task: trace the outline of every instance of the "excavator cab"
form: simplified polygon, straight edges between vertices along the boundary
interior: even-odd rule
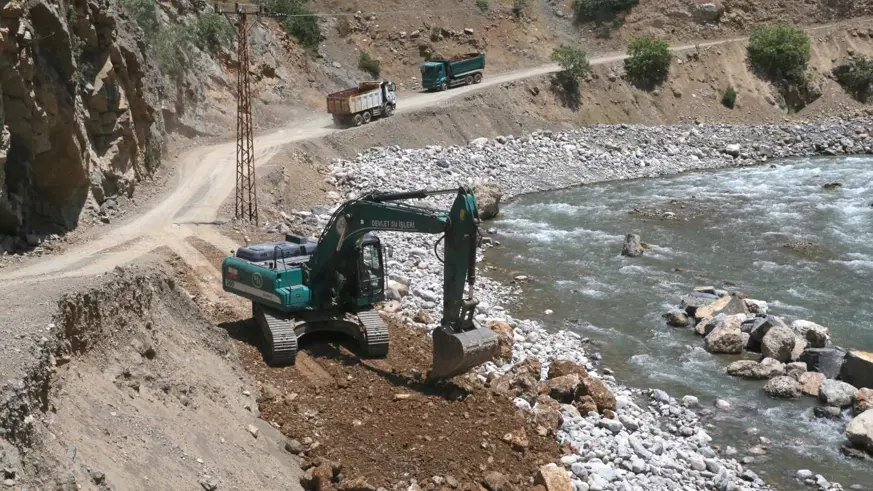
[[[360,307],[369,306],[383,299],[385,280],[382,249],[378,238],[372,235],[366,235],[357,249],[358,254],[357,267],[357,289],[356,304]]]

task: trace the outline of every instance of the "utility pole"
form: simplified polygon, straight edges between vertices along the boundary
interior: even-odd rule
[[[214,3],[215,13],[226,15],[229,19],[235,15],[238,32],[237,55],[239,64],[237,78],[236,170],[235,218],[259,223],[252,125],[248,35],[249,28],[248,15],[263,16],[274,16],[262,6],[246,3]]]

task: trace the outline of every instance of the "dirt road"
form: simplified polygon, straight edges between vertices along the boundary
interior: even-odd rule
[[[69,249],[61,254],[0,274],[0,289],[43,280],[99,274],[131,261],[161,246],[167,246],[187,261],[195,271],[206,271],[210,264],[187,243],[184,238],[195,235],[225,251],[229,251],[239,246],[212,227],[222,203],[232,194],[235,184],[235,142],[228,142],[194,149],[180,156],[176,163],[177,171],[174,190],[149,211],[125,224],[105,232],[102,236]],[[464,86],[438,93],[411,93],[401,96],[397,113],[405,113],[439,105],[451,99],[507,82],[544,75],[559,70],[558,64],[549,65],[488,76],[478,85]],[[256,166],[260,167],[269,162],[282,145],[320,137],[339,131],[355,131],[355,129],[337,129],[327,114],[258,136],[254,141]],[[674,52],[741,41],[748,38],[734,38],[704,43],[674,46]],[[591,59],[593,65],[624,61],[626,54],[613,54]],[[824,29],[832,26],[821,26],[810,30]]]

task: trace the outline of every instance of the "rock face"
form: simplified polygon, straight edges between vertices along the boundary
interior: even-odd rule
[[[54,1],[38,0],[23,2],[14,0],[4,6],[0,21],[0,59],[2,78],[0,112],[0,186],[0,232],[15,234],[30,228],[48,231],[66,231],[77,226],[80,212],[91,195],[99,205],[110,195],[132,193],[138,179],[153,174],[162,157],[164,128],[159,97],[162,86],[161,77],[143,43],[138,41],[135,27],[117,12],[117,3],[94,0],[72,0],[61,10]]]
[[[629,257],[638,257],[643,255],[644,251],[641,242],[641,237],[637,234],[627,234],[625,238],[624,244],[621,253],[621,255]]]
[[[852,420],[847,427],[846,432],[847,437],[853,445],[866,451],[873,454],[873,410],[868,410],[863,413]]]
[[[802,392],[800,384],[791,377],[781,376],[769,380],[764,389],[767,393],[775,397],[784,398],[799,398]]]
[[[860,388],[864,387],[873,389],[873,353],[857,351],[850,351],[846,356],[840,372],[840,378],[850,384]]]
[[[843,363],[846,353],[844,350],[837,348],[807,348],[800,356],[799,360],[806,363],[808,371],[822,373],[826,378],[835,379],[840,375]]]
[[[795,339],[794,332],[787,328],[778,326],[770,329],[763,338],[762,343],[762,353],[765,358],[772,358],[781,362],[790,362],[795,345]]]
[[[476,201],[480,219],[487,220],[496,217],[499,213],[499,204],[503,194],[499,186],[495,183],[480,181],[474,185],[473,191]]]
[[[842,381],[830,380],[824,380],[820,386],[819,398],[828,405],[843,408],[852,406],[857,389],[851,385]]]
[[[744,342],[740,328],[738,319],[733,316],[727,316],[724,322],[719,323],[705,338],[705,349],[712,353],[732,353],[737,354],[743,351]]]

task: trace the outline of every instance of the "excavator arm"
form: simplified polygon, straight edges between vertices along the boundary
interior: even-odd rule
[[[333,294],[331,285],[335,285],[342,252],[372,231],[389,231],[409,233],[443,234],[444,250],[441,259],[444,263],[443,314],[440,326],[433,334],[433,366],[429,378],[436,379],[448,378],[466,371],[493,358],[497,350],[497,337],[488,329],[476,328],[473,318],[477,302],[472,295],[475,278],[475,268],[479,221],[475,197],[468,188],[430,191],[426,190],[397,193],[371,193],[343,204],[332,216],[321,235],[317,247],[307,265],[309,285],[316,302],[331,302]],[[402,203],[398,201],[450,193],[458,193],[448,213]],[[465,285],[469,288],[468,295],[464,295]]]

